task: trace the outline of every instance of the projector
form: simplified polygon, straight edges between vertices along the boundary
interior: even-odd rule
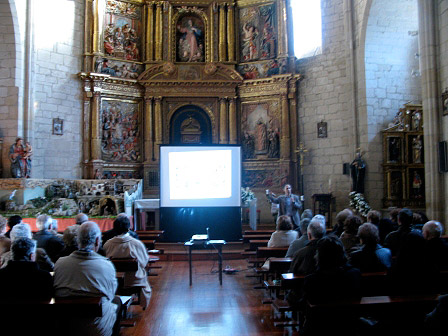
[[[191,240],[195,242],[196,241],[200,241],[198,242],[205,241],[206,241],[208,237],[208,235],[204,234],[197,234],[192,236]]]

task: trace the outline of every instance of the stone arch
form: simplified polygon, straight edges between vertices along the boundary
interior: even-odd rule
[[[357,90],[358,130],[361,150],[366,152],[365,159],[368,166],[368,177],[366,181],[366,188],[369,192],[369,202],[376,208],[380,208],[383,191],[382,183],[377,182],[384,180],[381,168],[382,156],[382,141],[381,132],[393,118],[403,104],[410,101],[421,101],[421,93],[420,78],[418,74],[419,66],[419,60],[415,56],[418,52],[418,20],[417,0],[399,0],[392,2],[385,0],[368,0],[361,10],[357,30]]]
[[[181,106],[176,108],[170,116],[169,119],[170,120],[169,125],[170,129],[169,132],[169,142],[172,144],[188,144],[182,138],[181,127],[185,122],[188,118],[192,118],[198,125],[200,129],[200,135],[198,135],[198,142],[191,142],[191,144],[213,144],[213,134],[212,121],[205,109],[201,107],[196,104],[184,104]]]

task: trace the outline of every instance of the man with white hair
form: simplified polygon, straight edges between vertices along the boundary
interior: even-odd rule
[[[36,225],[39,231],[35,233],[33,237],[37,242],[37,247],[45,249],[48,254],[54,263],[59,257],[59,255],[64,248],[64,244],[62,240],[54,234],[51,230],[53,219],[47,215],[43,214],[38,216],[36,220]]]
[[[99,296],[103,298],[102,302],[103,316],[93,319],[72,319],[68,318],[66,322],[66,334],[71,335],[96,335],[109,336],[113,333],[118,336],[119,326],[118,313],[120,308],[119,303],[115,298],[115,294],[117,287],[116,272],[112,263],[106,258],[97,253],[101,245],[101,231],[96,223],[87,221],[80,226],[77,238],[78,242],[78,250],[66,257],[61,257],[55,265],[54,280],[55,293],[57,297],[76,296]]]
[[[433,261],[436,267],[440,270],[448,270],[448,246],[445,242],[441,237],[443,231],[443,227],[441,223],[433,220],[427,222],[422,229],[423,237],[425,238],[428,255]]]
[[[11,244],[13,244],[15,240],[22,238],[27,238],[31,239],[32,235],[31,230],[28,224],[23,223],[19,223],[14,226],[10,232]],[[54,265],[44,249],[40,248],[36,248],[36,261],[40,269],[45,271],[52,272]],[[13,259],[12,255],[12,251],[8,251],[3,254],[1,258],[0,264],[2,268],[6,267],[9,261]]]
[[[289,271],[295,274],[300,274],[307,275],[313,273],[316,269],[315,254],[318,240],[324,236],[326,231],[325,222],[324,216],[319,215],[313,216],[313,218],[307,228],[308,242],[307,246],[299,250],[295,255],[292,261],[291,266]]]
[[[77,225],[80,225],[85,222],[89,220],[87,215],[83,213],[80,213],[75,216],[75,220]]]

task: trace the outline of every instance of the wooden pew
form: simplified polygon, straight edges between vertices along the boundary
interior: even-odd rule
[[[270,257],[285,257],[288,247],[259,247],[257,248],[257,252],[256,254],[258,258],[266,258],[266,259]]]
[[[250,235],[244,235],[242,236],[243,240],[243,243],[249,243],[249,240],[268,240],[272,237],[271,236],[270,234],[260,234],[254,235],[248,234]]]
[[[153,240],[149,240],[141,239],[141,241],[145,246],[147,249],[148,250],[155,250],[155,242],[157,241]]]
[[[256,251],[258,247],[267,247],[268,241],[269,240],[260,240],[257,239],[253,240],[249,240],[249,250],[252,251]]]
[[[273,232],[275,232],[275,230],[245,230],[244,233],[244,235],[272,235]]]

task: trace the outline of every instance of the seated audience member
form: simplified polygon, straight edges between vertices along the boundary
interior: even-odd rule
[[[413,231],[403,236],[401,243],[401,247],[398,252],[396,259],[392,265],[390,272],[392,284],[392,293],[395,295],[422,294],[437,293],[439,290],[439,272],[432,260],[433,256],[429,256],[427,252],[425,240],[419,232]]]
[[[6,231],[7,219],[4,217],[0,215],[0,258],[6,252],[10,250],[11,243],[10,239],[5,236]]]
[[[353,267],[357,268],[362,272],[379,272],[388,270],[391,266],[391,253],[389,249],[385,248],[378,244],[379,238],[379,232],[377,227],[373,224],[369,223],[365,223],[360,226],[358,230],[358,235],[361,245],[359,249],[351,253],[350,254],[350,262]]]
[[[75,216],[75,221],[77,225],[80,225],[85,222],[89,220],[87,215],[83,213],[80,213]]]
[[[62,240],[55,235],[50,229],[53,221],[51,217],[44,214],[37,217],[36,221],[36,225],[39,231],[35,233],[33,237],[37,242],[37,247],[45,249],[52,261],[54,262],[58,259],[60,254],[64,248],[64,244]]]
[[[442,223],[435,221],[428,221],[423,227],[422,231],[424,239],[425,239],[428,256],[432,260],[433,260],[438,270],[448,270],[448,245],[441,237],[443,230]]]
[[[73,226],[68,226],[64,231],[63,235],[64,249],[60,252],[60,257],[67,256],[78,249],[77,241],[77,237],[79,229],[79,225],[71,225]]]
[[[353,216],[353,212],[350,209],[346,208],[338,213],[336,216],[336,223],[334,227],[333,228],[332,233],[336,235],[338,238],[341,235],[344,229],[344,225],[345,221],[348,217]]]
[[[386,236],[391,232],[395,230],[395,227],[390,219],[385,218],[381,218],[381,214],[380,212],[375,210],[372,210],[368,212],[367,217],[367,222],[371,223],[377,226],[379,231],[379,243],[381,244],[383,243]]]
[[[318,240],[316,257],[317,261],[317,269],[314,273],[307,276],[304,280],[302,302],[309,302],[315,304],[326,303],[360,297],[360,286],[361,274],[359,270],[350,266],[347,261],[343,246],[339,239],[333,235],[329,235]],[[352,315],[346,311],[333,310],[330,314],[323,316],[320,314],[313,314],[308,311],[306,312],[305,321],[302,334],[307,335],[352,335],[357,324],[357,318],[356,314]]]
[[[307,245],[309,241],[308,239],[308,235],[306,234],[308,226],[311,220],[312,219],[306,218],[302,219],[299,226],[300,231],[305,233],[301,235],[301,237],[293,241],[290,245],[286,254],[286,257],[288,257],[292,258],[295,254],[298,251],[303,248]]]
[[[438,303],[436,307],[433,311],[426,315],[425,323],[426,331],[426,335],[446,335],[446,322],[448,319],[448,294],[445,294],[438,297]]]
[[[68,256],[60,258],[55,265],[54,280],[55,295],[58,297],[77,296],[99,296],[103,297],[102,305],[103,315],[95,319],[73,318],[67,317],[67,321],[64,320],[64,328],[69,335],[101,335],[103,336],[118,335],[119,327],[119,321],[118,317],[120,308],[119,301],[115,299],[115,292],[117,288],[116,272],[112,263],[106,258],[96,253],[101,245],[101,232],[97,224],[93,222],[85,222],[79,227],[78,238],[78,245],[79,249]]]
[[[319,239],[320,239],[325,235],[326,229],[320,220],[314,216],[307,228],[307,233],[309,242],[305,247],[300,250],[296,252],[292,261],[289,272],[296,274],[302,274],[306,275],[311,273],[315,271],[316,267],[315,261],[315,257],[316,247]]]
[[[350,216],[345,219],[344,225],[344,232],[340,235],[340,239],[345,249],[346,253],[350,253],[353,249],[357,247],[359,243],[359,239],[357,236],[358,229],[362,223],[360,218],[357,216]]]
[[[57,237],[62,240],[63,236],[63,234],[60,234],[58,231],[58,221],[56,219],[52,218],[52,221],[49,228],[49,231]]]
[[[403,241],[408,234],[412,232],[413,213],[410,209],[404,208],[399,211],[398,216],[398,225],[399,225],[397,230],[392,232],[387,235],[384,242],[384,246],[390,249],[393,257],[397,255],[401,247]]]
[[[136,286],[143,286],[140,298],[141,306],[145,309],[149,303],[151,295],[151,288],[148,281],[146,268],[149,259],[147,250],[144,244],[140,240],[136,239],[129,235],[130,222],[127,216],[118,216],[114,222],[114,230],[119,234],[109,240],[104,244],[104,248],[107,257],[111,259],[116,258],[128,258],[137,259],[138,263],[138,269],[136,273],[128,272],[126,273],[124,283],[124,289]]]
[[[292,222],[290,216],[283,215],[278,217],[276,231],[272,233],[271,237],[267,245],[269,247],[287,247],[298,237],[298,232],[292,229]]]
[[[301,217],[301,221],[305,219],[307,219],[311,220],[313,217],[313,213],[311,209],[306,209],[302,212]],[[305,235],[306,237],[306,230],[304,231],[303,232],[300,228],[300,224],[296,229],[299,233],[299,237]]]
[[[110,239],[118,235],[116,231],[113,228],[109,230],[104,232],[103,233],[102,237],[103,245]],[[129,230],[129,235],[137,239],[139,239],[138,234],[132,230]],[[119,213],[116,218],[121,217],[119,216],[124,216],[128,218],[130,218],[124,213]]]
[[[54,267],[54,265],[44,249],[40,248],[36,248],[36,261],[40,269],[45,271],[52,272]],[[27,238],[32,239],[32,234],[29,225],[24,223],[20,223],[15,225],[11,231],[11,243],[13,244],[16,239],[23,238]],[[8,251],[3,254],[1,258],[1,262],[0,263],[2,268],[6,267],[10,260],[12,260],[12,252]]]
[[[395,228],[395,230],[398,229],[398,215],[402,208],[392,208],[389,213],[390,219],[392,223]]]
[[[18,238],[13,241],[11,248],[12,254],[12,260],[10,260],[5,268],[0,269],[0,287],[3,288],[1,299],[50,300],[53,295],[53,281],[52,277],[48,271],[44,271],[39,269],[38,265],[35,261],[36,257],[36,242],[28,238]]]
[[[9,238],[10,238],[10,234],[13,227],[17,224],[22,223],[22,217],[17,215],[14,215],[10,217],[9,216],[7,226],[8,224],[8,230],[5,234],[6,237]]]

